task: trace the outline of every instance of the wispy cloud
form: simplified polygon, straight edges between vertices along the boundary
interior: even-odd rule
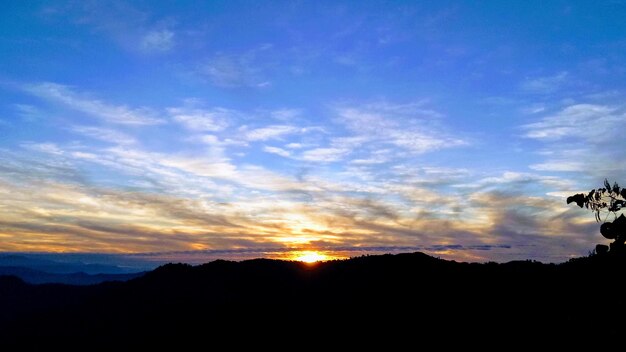
[[[273,45],[264,44],[241,53],[217,53],[202,64],[198,66],[197,73],[207,78],[214,86],[225,88],[247,87],[256,88],[266,88],[271,86],[271,81],[264,78],[263,71],[267,68],[268,62],[267,58],[261,60],[261,56],[266,57]]]
[[[232,110],[218,107],[210,109],[205,109],[182,107],[178,107],[174,108],[169,108],[168,112],[171,116],[173,120],[183,125],[190,130],[201,132],[206,131],[220,131],[225,129],[231,121],[235,120],[240,116],[239,112]]]
[[[268,153],[273,154],[275,154],[287,158],[291,156],[291,152],[281,148],[270,146],[264,146],[263,150]]]
[[[303,129],[294,126],[284,125],[274,125],[255,129],[245,132],[245,139],[249,141],[265,141],[275,139],[279,139],[286,135],[297,133],[303,131]]]
[[[151,125],[164,123],[163,119],[156,117],[154,112],[147,108],[133,108],[123,105],[114,105],[106,103],[98,99],[91,98],[84,94],[78,93],[69,87],[64,85],[48,82],[42,83],[23,85],[23,90],[38,97],[63,106],[101,119],[111,123],[131,125]]]
[[[53,11],[48,11],[45,16],[50,17],[56,16],[71,21],[72,25],[80,25],[88,27],[94,33],[101,35],[127,51],[144,53],[144,54],[164,52],[171,50],[176,45],[177,33],[173,28],[175,23],[170,19],[159,19],[149,10],[142,6],[128,2],[120,1],[109,4],[103,4],[96,2],[85,2],[64,4],[59,6]]]
[[[395,248],[415,246],[444,257],[468,260],[527,258],[563,260],[590,247],[589,229],[585,222],[572,221],[576,214],[561,215],[571,209],[559,198],[550,199],[527,197],[519,186],[535,187],[537,182],[556,182],[560,180],[512,173],[484,181],[482,186],[466,193],[462,187],[451,193],[438,193],[438,187],[446,187],[465,179],[463,171],[425,168],[418,170],[398,169],[397,175],[375,189],[371,180],[370,185],[337,183],[311,176],[297,180],[257,166],[228,166],[219,156],[198,158],[143,152],[137,149],[116,147],[94,159],[84,158],[55,145],[32,145],[48,155],[36,160],[34,155],[0,154],[0,208],[0,223],[10,238],[0,244],[3,250],[64,250],[114,252],[161,252],[164,247],[172,251],[219,250],[232,248],[292,250],[305,246],[338,251],[342,248],[378,247]],[[132,190],[121,190],[91,183],[79,176],[78,163],[99,163],[116,168],[130,180],[140,178],[159,182],[158,193],[142,187]],[[577,246],[563,247],[557,234],[565,230],[576,240]],[[537,252],[527,246],[530,237],[550,253],[550,257],[537,257]],[[420,175],[433,182],[418,186]],[[44,186],[47,192],[31,192]],[[498,249],[487,255],[485,248]],[[517,188],[517,193],[505,192]]]
[[[441,149],[463,146],[469,143],[460,137],[454,137],[442,127],[439,120],[440,114],[432,110],[423,108],[421,104],[400,104],[396,105],[385,103],[383,104],[374,104],[360,108],[344,107],[338,109],[338,122],[343,124],[358,136],[363,138],[370,142],[399,147],[411,153],[424,153]]]
[[[280,121],[290,121],[302,115],[302,110],[298,109],[290,108],[281,108],[283,109],[278,109],[271,111],[270,115],[271,117]]]
[[[22,147],[32,150],[45,153],[58,155],[62,155],[64,152],[59,148],[57,144],[53,143],[37,143],[27,142],[29,143],[24,143],[23,142]]]
[[[549,140],[558,140],[568,138],[578,138],[593,141],[601,141],[615,136],[615,126],[626,122],[626,113],[620,111],[616,108],[602,105],[588,104],[574,104],[566,107],[555,114],[548,115],[537,122],[525,125],[524,128],[527,132],[525,136],[531,138]]]
[[[114,144],[125,145],[133,144],[137,141],[133,138],[121,132],[112,129],[90,126],[76,126],[72,128],[71,127],[71,131],[96,139],[106,142]]]
[[[43,114],[41,110],[35,106],[27,104],[14,104],[13,106],[20,116],[24,119],[29,122],[33,122],[38,120],[42,118]]]
[[[308,161],[317,162],[321,162],[325,163],[338,161],[351,152],[351,150],[344,148],[340,148],[331,147],[327,148],[317,148],[304,151],[301,156],[303,160]]]
[[[148,51],[167,51],[173,48],[174,44],[174,32],[164,29],[162,30],[156,30],[150,31],[144,35],[141,41],[140,45],[143,50]]]
[[[536,122],[521,126],[525,131],[524,137],[535,139],[546,143],[546,148],[541,154],[547,159],[543,162],[530,165],[531,169],[542,171],[567,172],[577,172],[595,177],[616,177],[626,166],[626,157],[622,151],[626,148],[626,142],[622,137],[618,126],[626,125],[626,112],[624,106],[612,106],[592,104],[572,104],[555,113],[544,116]]]
[[[520,85],[521,89],[530,93],[545,94],[553,93],[568,83],[569,77],[569,73],[564,71],[550,76],[534,77],[525,79]]]
[[[253,67],[252,58],[248,55],[239,56],[231,55],[225,55],[221,54],[214,57],[199,68],[198,72],[208,78],[210,82],[216,86],[225,88],[246,87],[250,87],[263,88],[271,85],[270,81],[264,80],[260,77],[259,69]]]

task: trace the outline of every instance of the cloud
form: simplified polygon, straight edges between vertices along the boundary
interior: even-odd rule
[[[297,133],[303,131],[303,129],[294,126],[284,125],[273,125],[269,126],[255,129],[249,131],[245,133],[245,139],[249,141],[265,141],[275,139],[279,139],[286,135]]]
[[[154,116],[155,114],[150,110],[146,108],[130,108],[124,105],[113,105],[105,103],[101,100],[90,98],[76,92],[69,87],[64,85],[47,82],[34,84],[24,85],[23,90],[38,97],[66,107],[101,119],[110,123],[130,125],[152,125],[164,123],[164,120]]]
[[[260,69],[253,66],[254,55],[249,53],[241,55],[231,55],[219,54],[208,60],[208,62],[199,67],[198,72],[202,75],[208,78],[211,83],[218,87],[227,88],[245,87],[264,88],[271,85],[271,81],[263,80],[260,76]]]
[[[350,153],[350,149],[340,148],[316,148],[302,152],[301,158],[306,161],[319,162],[326,163],[339,161],[344,157]]]
[[[220,139],[220,138],[214,135],[209,134],[205,134],[191,139],[198,140],[203,143],[209,145],[216,147],[223,148],[221,147],[235,146],[244,147],[248,146],[248,142],[239,139],[227,138]]]
[[[152,12],[125,1],[120,1],[108,4],[90,1],[84,1],[62,5],[66,10],[46,14],[46,18],[55,16],[69,20],[71,25],[89,26],[90,32],[102,35],[124,49],[133,52],[150,53],[167,52],[175,46],[175,40],[178,35],[172,28],[175,24],[171,19],[157,19]],[[183,34],[187,31],[179,31]]]
[[[155,30],[151,31],[144,35],[141,41],[140,46],[143,50],[148,51],[161,51],[161,52],[170,50],[174,45],[174,32],[164,29],[162,30]]]
[[[530,169],[538,171],[545,171],[568,172],[583,172],[588,167],[585,162],[581,161],[563,160],[553,159],[548,162],[544,163],[533,164],[529,166]]]
[[[621,176],[620,171],[626,167],[626,157],[622,151],[626,149],[626,142],[621,134],[620,126],[626,125],[626,108],[622,106],[612,106],[592,104],[574,104],[565,107],[556,113],[545,115],[536,122],[521,126],[525,132],[524,137],[534,139],[545,143],[545,148],[541,154],[547,159],[543,162],[530,165],[531,169],[542,171],[567,172],[577,172],[587,176],[617,178]]]
[[[346,129],[346,133],[338,133],[337,127],[331,131],[317,127],[300,127],[284,125],[269,126],[250,131],[247,136],[247,140],[261,140],[278,139],[284,135],[314,131],[325,132],[315,143],[289,142],[280,149],[291,149],[289,156],[293,159],[308,162],[331,163],[353,157],[350,163],[356,165],[371,165],[385,163],[409,154],[421,154],[447,148],[462,146],[469,143],[463,139],[452,137],[451,133],[446,132],[441,123],[442,114],[424,106],[425,102],[420,102],[405,104],[393,104],[386,102],[380,102],[353,107],[340,106],[333,109],[337,116],[333,121],[337,124]],[[284,157],[288,153],[280,152]],[[301,150],[298,154],[295,150]]]
[[[42,119],[43,115],[39,108],[35,106],[26,104],[13,104],[13,106],[19,115],[26,121],[32,122]]]
[[[564,71],[551,76],[528,78],[523,81],[520,86],[522,90],[526,91],[530,93],[543,94],[547,94],[552,93],[558,90],[568,83],[569,77],[569,73]]]
[[[543,251],[551,254],[550,260],[563,260],[592,248],[591,227],[569,211],[558,194],[575,187],[554,176],[510,171],[489,178],[477,171],[429,166],[425,159],[415,164],[416,156],[470,144],[460,133],[446,126],[446,117],[422,101],[406,104],[378,103],[331,106],[333,126],[311,127],[301,110],[292,109],[241,111],[217,107],[203,108],[198,101],[186,101],[182,106],[165,109],[161,115],[182,127],[168,131],[180,140],[175,152],[146,150],[140,134],[109,126],[73,126],[69,131],[114,144],[58,142],[54,143],[22,143],[23,150],[11,153],[0,151],[0,236],[11,236],[0,243],[0,249],[54,250],[124,252],[196,251],[226,251],[231,248],[253,250],[275,249],[276,254],[297,248],[314,248],[357,253],[359,248],[418,248],[444,257],[465,260],[538,258]],[[582,137],[573,127],[591,116],[605,125],[622,116],[621,107],[572,105],[552,114],[533,114],[534,122],[522,127],[525,137],[548,143],[565,140],[579,147],[595,140]],[[290,159],[284,169],[261,164],[245,154],[247,146]],[[60,85],[59,102],[78,110],[88,98]],[[554,150],[545,157],[567,163],[586,152],[580,147],[569,151]],[[564,246],[559,231],[565,231],[576,244]],[[282,121],[259,124],[258,115]],[[115,106],[98,101],[86,108]],[[549,167],[537,163],[534,170],[544,172]],[[528,240],[545,247],[540,249],[527,246]],[[574,219],[585,225],[566,225]],[[542,132],[554,128],[561,132]]]
[[[283,157],[288,158],[291,156],[291,153],[288,151],[281,148],[269,146],[265,146],[263,149],[265,152],[278,155]]]
[[[218,87],[227,88],[247,87],[252,88],[266,88],[271,86],[272,82],[264,78],[264,72],[268,70],[274,61],[271,57],[272,44],[264,44],[240,53],[216,53],[197,68],[196,73],[207,78],[212,84]]]
[[[45,153],[52,154],[60,155],[64,153],[56,144],[52,143],[24,143],[23,142],[22,147],[32,150]]]
[[[544,104],[534,104],[532,105],[522,109],[520,110],[525,114],[536,114],[544,112],[546,109],[546,108]]]
[[[545,182],[558,183],[558,179],[518,173],[505,173],[500,177],[484,180],[477,189],[451,188],[467,177],[466,171],[436,168],[395,168],[394,176],[383,182],[373,179],[364,184],[306,175],[298,179],[253,165],[233,166],[219,156],[174,156],[140,151],[129,146],[90,150],[97,158],[85,158],[55,145],[29,145],[44,152],[45,156],[0,153],[0,227],[4,230],[0,249],[124,252],[194,251],[200,249],[221,251],[236,248],[252,251],[268,248],[281,252],[302,248],[363,253],[368,251],[416,248],[444,257],[460,260],[502,260],[529,258],[558,261],[584,253],[596,239],[588,234],[595,230],[560,198],[529,197],[526,188],[532,189]],[[79,176],[85,163],[101,164],[117,178],[123,176],[127,185],[138,179],[157,182],[158,187],[147,186],[119,189],[108,183],[95,184]],[[561,235],[565,230],[575,244],[564,246]],[[528,246],[529,241],[543,247],[539,249]],[[437,182],[420,183],[420,179]]]
[[[290,121],[298,117],[302,114],[302,110],[298,109],[288,108],[284,108],[282,109],[277,109],[273,111],[271,111],[270,116],[275,119],[282,121]]]
[[[574,104],[566,107],[555,114],[549,115],[534,123],[528,124],[522,127],[527,131],[525,136],[529,138],[548,140],[558,140],[568,138],[579,138],[591,141],[599,141],[610,138],[615,135],[615,126],[623,125],[626,121],[626,114],[616,108],[602,105],[588,104]]]
[[[224,130],[232,120],[239,118],[240,114],[233,110],[218,107],[210,109],[205,109],[182,107],[168,108],[167,110],[173,120],[181,124],[190,130],[199,132],[210,131],[212,132]]]
[[[114,144],[123,145],[127,145],[136,143],[135,139],[127,135],[116,130],[98,127],[88,126],[76,126],[71,129],[72,131],[86,136],[106,142]]]
[[[358,108],[350,107],[337,109],[338,117],[337,121],[345,126],[359,137],[372,143],[398,147],[412,153],[420,154],[437,150],[467,145],[467,141],[454,137],[441,126],[439,122],[440,114],[434,111],[422,108],[422,104],[400,104],[396,105],[385,103],[380,103]]]

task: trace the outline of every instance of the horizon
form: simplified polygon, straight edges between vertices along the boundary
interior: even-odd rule
[[[123,254],[91,253],[27,252],[0,252],[0,268],[16,269],[29,269],[45,273],[62,273],[73,274],[84,272],[89,275],[102,274],[124,274],[148,272],[169,264],[186,264],[194,266],[200,266],[218,261],[240,262],[253,261],[264,259],[288,262],[297,262],[309,265],[314,265],[327,262],[344,261],[366,257],[371,257],[405,255],[426,255],[435,259],[460,263],[469,263],[488,264],[492,263],[503,264],[522,261],[529,261],[544,264],[564,264],[571,261],[559,262],[543,262],[536,260],[485,261],[481,262],[461,261],[450,259],[420,250],[416,248],[412,251],[408,248],[389,251],[377,250],[353,250],[337,252],[321,250],[319,251],[282,249],[275,251],[244,253],[243,257],[239,251],[233,256],[223,255],[225,251],[184,253],[177,252],[169,253],[145,253]],[[7,264],[6,260],[19,260],[19,263]],[[19,276],[23,275],[18,271],[10,271],[12,275]],[[588,258],[589,255],[569,259]],[[62,270],[55,269],[60,265]],[[262,256],[256,255],[263,252]],[[342,253],[337,255],[333,253]]]
[[[0,254],[88,255],[127,260],[166,260],[196,263],[220,259],[338,259],[367,254],[399,253],[408,249],[447,259],[471,262],[534,260],[557,263],[588,254],[598,243],[606,243],[591,212],[565,203],[568,196],[602,186],[603,181],[626,183],[626,140],[620,133],[626,124],[626,4],[613,1],[573,1],[502,3],[443,1],[434,4],[378,1],[293,3],[280,1],[211,3],[41,1],[8,3],[0,15],[0,246]]]
[[[237,261],[243,261],[261,259],[267,259],[287,261],[298,261],[308,263],[323,262],[337,260],[346,260],[363,256],[407,254],[421,253],[437,258],[448,260],[455,260],[438,255],[443,250],[438,248],[410,247],[392,247],[382,248],[378,247],[362,248],[322,248],[312,249],[308,247],[301,248],[271,248],[248,250],[218,250],[198,251],[135,253],[70,252],[0,252],[0,259],[13,256],[22,257],[28,260],[48,260],[56,263],[67,264],[96,265],[108,265],[121,268],[132,269],[132,271],[151,270],[159,266],[171,263],[184,263],[194,265],[202,265],[216,260]],[[18,266],[29,267],[33,266],[27,262]],[[504,263],[509,261],[493,261],[488,261]]]

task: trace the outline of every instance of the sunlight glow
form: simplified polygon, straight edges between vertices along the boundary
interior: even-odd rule
[[[312,251],[307,251],[303,252],[300,252],[295,255],[294,260],[303,262],[308,263],[313,263],[326,260],[329,260],[329,257],[325,255],[318,252]]]

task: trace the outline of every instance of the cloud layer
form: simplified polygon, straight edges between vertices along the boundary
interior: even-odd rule
[[[573,214],[560,197],[547,196],[545,191],[567,192],[573,185],[559,178],[530,173],[503,172],[500,176],[488,176],[474,170],[413,165],[416,158],[448,149],[472,148],[472,142],[457,131],[446,128],[446,117],[420,103],[402,104],[382,102],[351,107],[346,104],[329,107],[330,126],[318,128],[298,111],[279,124],[258,125],[254,117],[284,115],[273,111],[245,111],[200,105],[151,109],[150,118],[128,107],[82,98],[87,95],[53,83],[28,84],[26,91],[44,101],[60,103],[65,109],[104,119],[108,127],[83,125],[69,126],[68,130],[87,142],[23,143],[21,150],[1,152],[0,192],[2,251],[75,251],[129,253],[171,253],[158,258],[173,256],[208,259],[218,254],[245,257],[260,253],[281,258],[286,252],[314,248],[339,256],[414,248],[457,259],[470,260],[505,259],[524,257],[561,261],[591,246],[588,236],[592,223]],[[591,140],[610,132],[610,126],[623,116],[614,108],[582,104],[570,106],[522,127],[526,137],[551,143],[565,138]],[[164,153],[146,147],[147,130],[155,123],[167,125],[179,146]],[[144,127],[132,136],[115,127],[130,123]],[[583,130],[578,124],[581,119],[596,118],[595,128]],[[254,162],[254,157],[277,158],[271,168]],[[544,162],[554,169],[564,166],[553,160]],[[530,167],[541,171],[542,163]],[[566,154],[555,156],[566,162]],[[275,167],[285,161],[285,169]]]
[[[540,8],[505,3],[475,4],[442,1],[416,4],[304,2],[286,3],[267,1],[260,7],[241,2],[184,2],[179,3],[115,1],[104,4],[96,1],[16,2],[1,11],[0,76],[0,251],[101,252],[197,261],[218,257],[243,258],[254,256],[288,257],[293,251],[320,250],[339,257],[377,252],[419,250],[454,259],[474,261],[524,259],[559,261],[584,254],[603,240],[590,213],[565,205],[566,196],[596,187],[605,180],[626,182],[626,143],[622,131],[626,121],[625,10],[615,4],[544,3]]]

